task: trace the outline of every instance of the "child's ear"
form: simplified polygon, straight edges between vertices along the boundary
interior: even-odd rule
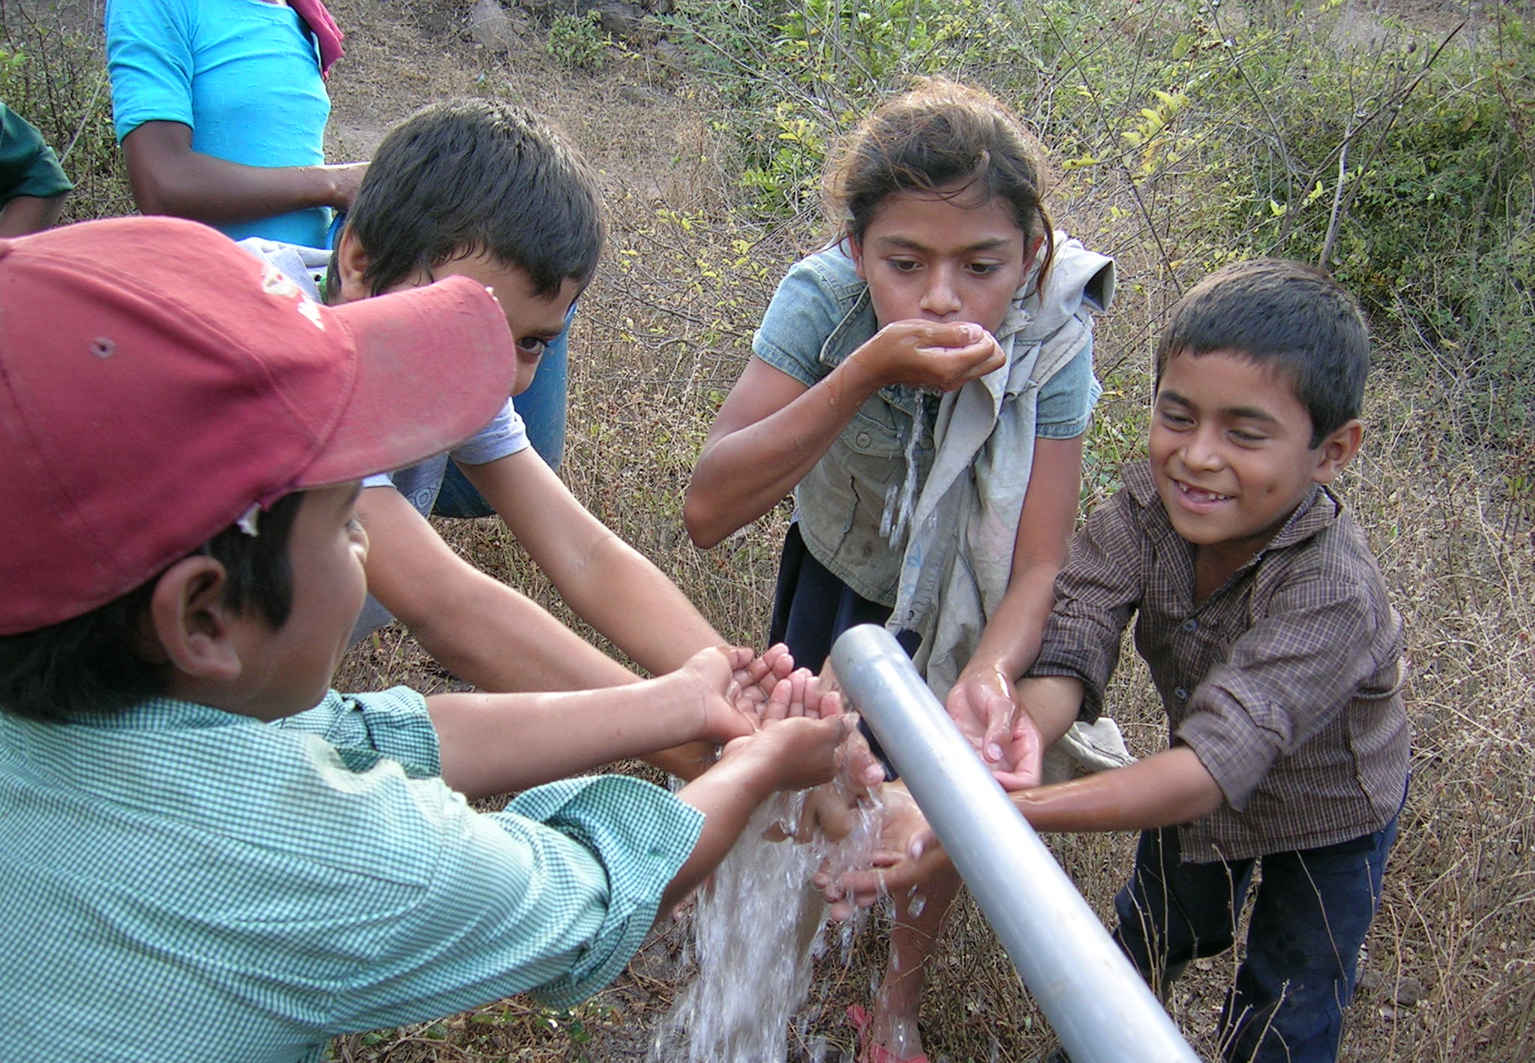
[[[846,238],[850,255],[855,266],[855,274],[862,280],[867,281],[864,267],[863,248],[860,239],[849,234]]]
[[[1357,453],[1362,441],[1363,427],[1361,421],[1354,418],[1326,437],[1317,449],[1318,462],[1313,474],[1313,480],[1321,485],[1331,483]]]
[[[364,278],[370,260],[351,226],[347,225],[343,229],[334,254],[340,290],[332,299],[341,303],[353,302],[369,297],[372,293]]]
[[[197,679],[232,680],[240,676],[242,665],[232,626],[235,617],[223,602],[227,574],[222,562],[200,553],[178,561],[162,574],[153,592],[150,605],[149,623],[154,640],[158,642],[158,652],[169,665],[186,676]]]
[[[1032,240],[1027,246],[1024,261],[1025,271],[1036,261],[1041,250],[1045,243],[1045,235],[1042,233]]]

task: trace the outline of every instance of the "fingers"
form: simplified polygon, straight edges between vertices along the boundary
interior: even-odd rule
[[[761,719],[764,723],[786,719],[791,715],[793,689],[789,680],[781,680],[773,686],[767,700],[761,707]]]
[[[1011,770],[995,770],[991,773],[1000,786],[1006,791],[1010,793],[1020,790],[1033,788],[1041,784],[1042,780],[1041,773],[1037,766],[1021,766],[1017,769]]]
[[[886,776],[884,765],[873,753],[866,742],[856,735],[848,742],[843,755],[843,767],[849,782],[855,791],[867,793],[884,781]]]
[[[987,699],[986,710],[986,729],[982,749],[983,758],[989,765],[997,765],[1003,761],[1008,747],[1014,744],[1017,706],[1008,699],[994,696]]]
[[[766,665],[770,674],[777,678],[784,678],[794,670],[795,662],[786,645],[782,643],[775,643],[764,652],[760,658]]]
[[[823,690],[818,680],[811,676],[807,684],[806,697],[806,710],[823,718],[829,718],[845,715],[840,692]]]

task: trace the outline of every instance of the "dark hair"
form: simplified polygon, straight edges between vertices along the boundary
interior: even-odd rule
[[[859,241],[888,197],[908,191],[957,199],[970,195],[983,204],[999,197],[1011,205],[1015,222],[1029,243],[1042,234],[1046,242],[1040,260],[1039,280],[1042,284],[1054,251],[1053,225],[1043,202],[1048,179],[1042,146],[1009,109],[986,91],[937,78],[920,80],[912,90],[883,103],[861,122],[839,147],[825,179],[825,197],[841,236]]]
[[[32,719],[55,720],[86,712],[118,711],[166,690],[167,669],[140,656],[143,619],[162,573],[123,595],[85,614],[30,632],[0,637],[0,710]],[[232,525],[198,550],[220,561],[227,572],[224,602],[237,613],[259,615],[276,629],[287,621],[293,605],[293,584],[288,545],[292,526],[304,496],[301,492],[284,496],[259,516],[259,534],[254,537]]]
[[[529,276],[535,295],[553,298],[568,278],[584,286],[595,272],[605,235],[596,178],[586,163],[551,125],[522,107],[476,99],[442,102],[417,111],[387,135],[370,163],[346,221],[369,259],[363,279],[374,296],[388,290],[409,276],[466,255],[485,254],[499,264],[521,267]],[[334,255],[328,281],[331,292],[338,289]]]
[[[1312,449],[1338,428],[1359,416],[1369,364],[1368,330],[1356,300],[1326,273],[1303,263],[1280,259],[1255,259],[1232,264],[1202,279],[1177,302],[1155,350],[1157,385],[1171,356],[1227,352],[1273,368],[1287,378],[1312,419]]]

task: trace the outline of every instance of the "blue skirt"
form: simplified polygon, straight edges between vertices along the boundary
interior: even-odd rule
[[[859,595],[809,553],[795,521],[788,529],[782,552],[769,639],[770,644],[781,642],[787,646],[797,665],[819,671],[823,666],[837,637],[853,626],[869,623],[885,626],[893,609]],[[898,776],[865,723],[859,725],[874,752],[884,764],[889,779]],[[895,637],[909,655],[915,652],[921,638],[912,631],[900,631]]]

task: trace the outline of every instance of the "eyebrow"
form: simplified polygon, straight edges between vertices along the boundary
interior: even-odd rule
[[[1233,406],[1221,408],[1218,412],[1223,416],[1229,418],[1254,421],[1269,424],[1279,424],[1278,419],[1262,408],[1250,406]],[[1188,407],[1193,405],[1186,397],[1175,391],[1164,389],[1159,393],[1159,398],[1165,398],[1182,406]]]
[[[360,497],[362,489],[362,482],[359,480],[353,482],[351,490],[343,508],[348,508],[354,505]]]
[[[934,250],[916,241],[898,234],[876,237],[876,243],[886,248],[928,252]],[[994,250],[1008,246],[1013,242],[1011,238],[999,237],[979,241],[958,249],[958,254],[967,254]]]

